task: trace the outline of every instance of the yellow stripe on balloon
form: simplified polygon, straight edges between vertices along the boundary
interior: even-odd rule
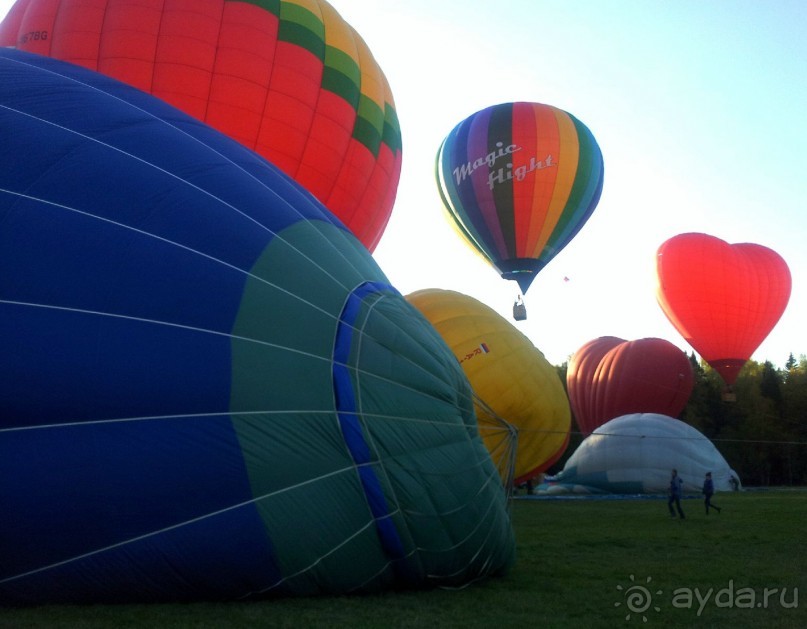
[[[374,60],[371,52],[362,38],[357,33],[355,42],[359,57],[361,70],[361,94],[363,98],[370,99],[378,108],[382,115],[381,127],[378,129],[383,132],[383,113],[385,110],[385,80]]]
[[[321,18],[325,28],[325,36],[326,46],[337,49],[352,59],[359,66],[359,55],[357,49],[357,44],[358,34],[354,32],[352,28],[348,27],[341,15],[328,3],[319,3]]]

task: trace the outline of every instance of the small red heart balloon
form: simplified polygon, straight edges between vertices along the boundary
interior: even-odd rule
[[[680,414],[690,397],[694,384],[694,377],[690,363],[685,353],[668,341],[657,338],[647,338],[630,341],[608,336],[595,339],[582,346],[570,359],[567,370],[567,388],[571,407],[581,432],[588,434],[611,419],[633,413],[653,413],[674,417]]]
[[[657,253],[658,302],[671,323],[700,356],[717,371],[729,386],[734,383],[740,370],[778,322],[789,300],[791,289],[791,276],[788,266],[779,254],[764,246],[751,243],[730,244],[718,238],[700,233],[684,233],[669,239],[660,246]]]

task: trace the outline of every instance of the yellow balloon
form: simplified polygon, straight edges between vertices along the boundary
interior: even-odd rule
[[[406,300],[419,310],[438,332],[457,358],[477,397],[476,404],[482,438],[495,461],[502,447],[501,431],[486,429],[482,418],[491,412],[517,429],[518,433],[515,461],[514,482],[518,484],[534,477],[544,471],[562,455],[568,444],[571,425],[571,413],[568,398],[558,373],[531,341],[506,319],[478,300],[458,292],[440,289],[424,289],[407,295]]]

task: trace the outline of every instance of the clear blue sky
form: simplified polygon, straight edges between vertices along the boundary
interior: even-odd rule
[[[667,320],[655,299],[655,252],[661,243],[680,232],[701,231],[734,242],[758,242],[775,250],[786,259],[793,277],[793,293],[783,318],[753,358],[783,366],[789,353],[807,354],[807,76],[807,3],[797,0],[634,1],[624,0],[513,0],[505,2],[412,0],[397,3],[374,0],[335,0],[331,2],[365,39],[391,83],[400,118],[404,145],[404,168],[393,217],[374,255],[395,286],[405,293],[429,286],[457,290],[479,299],[509,317],[517,285],[503,280],[468,250],[443,219],[433,174],[435,153],[443,137],[465,116],[495,103],[520,100],[549,103],[573,113],[594,132],[605,160],[604,192],[597,209],[577,237],[538,276],[526,296],[529,320],[516,324],[555,365],[560,363],[587,341],[607,334],[631,340],[651,336],[666,338],[688,352],[692,350]]]
[[[587,341],[606,334],[631,340],[651,336],[665,338],[687,351],[691,349],[664,316],[655,299],[655,251],[662,242],[679,233],[698,230],[733,242],[756,242],[776,250],[788,262],[793,278],[793,293],[783,318],[752,358],[782,366],[790,353],[807,355],[807,69],[807,3],[802,0],[563,0],[505,0],[495,3],[476,0],[330,0],[332,4],[367,42],[391,84],[403,132],[404,167],[392,218],[374,256],[391,281],[404,294],[431,287],[456,290],[479,299],[509,318],[518,289],[475,256],[444,220],[434,177],[434,157],[442,138],[463,118],[494,103],[521,100],[549,103],[573,114],[592,130],[605,156],[605,183],[599,206],[577,237],[538,276],[527,294],[528,320],[514,324],[555,364],[560,364]],[[13,2],[0,0],[0,17]]]

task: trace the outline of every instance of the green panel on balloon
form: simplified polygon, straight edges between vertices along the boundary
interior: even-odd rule
[[[358,243],[354,249],[345,246],[345,233],[327,224],[308,222],[292,225],[273,240],[255,266],[245,291],[233,343],[233,413],[257,505],[286,581],[276,588],[315,593],[325,581],[337,582],[342,591],[377,589],[397,576],[411,582],[432,578],[437,582],[449,582],[471,564],[480,548],[496,556],[494,565],[510,566],[514,546],[500,541],[512,538],[505,501],[495,468],[477,432],[471,392],[465,376],[435,330],[385,280]],[[358,302],[348,326],[350,341],[345,360],[356,405],[355,417],[368,452],[367,461],[357,464],[343,436],[334,388],[335,340],[340,318],[351,295],[372,276],[381,288],[366,293]],[[387,509],[381,521],[393,528],[401,544],[403,559],[386,552],[359,472],[360,468],[376,480]],[[295,281],[294,266],[315,257],[319,275],[307,271],[305,283]],[[302,441],[311,452],[304,460],[287,455]],[[305,546],[297,543],[301,521],[313,532]],[[322,250],[322,233],[340,244],[330,253]],[[458,561],[447,567],[446,556],[457,553]],[[346,504],[358,505],[354,510],[339,508]],[[259,367],[260,377],[249,373]]]
[[[362,583],[343,583],[348,576],[370,579],[378,570],[377,565],[358,570],[357,562],[381,557],[378,538],[367,510],[346,510],[339,505],[363,502],[363,492],[350,451],[345,446],[335,409],[332,368],[334,334],[345,299],[355,285],[366,280],[366,251],[359,245],[349,248],[345,232],[325,223],[300,221],[274,238],[252,269],[234,330],[232,404],[234,420],[259,511],[265,522],[268,535],[278,553],[278,562],[288,582],[277,586],[293,588],[296,593],[318,593],[318,583],[338,582],[347,590]],[[300,522],[313,530],[306,545],[298,544]],[[306,458],[289,455],[302,443],[309,450]],[[335,244],[331,250],[322,247],[323,234]]]

